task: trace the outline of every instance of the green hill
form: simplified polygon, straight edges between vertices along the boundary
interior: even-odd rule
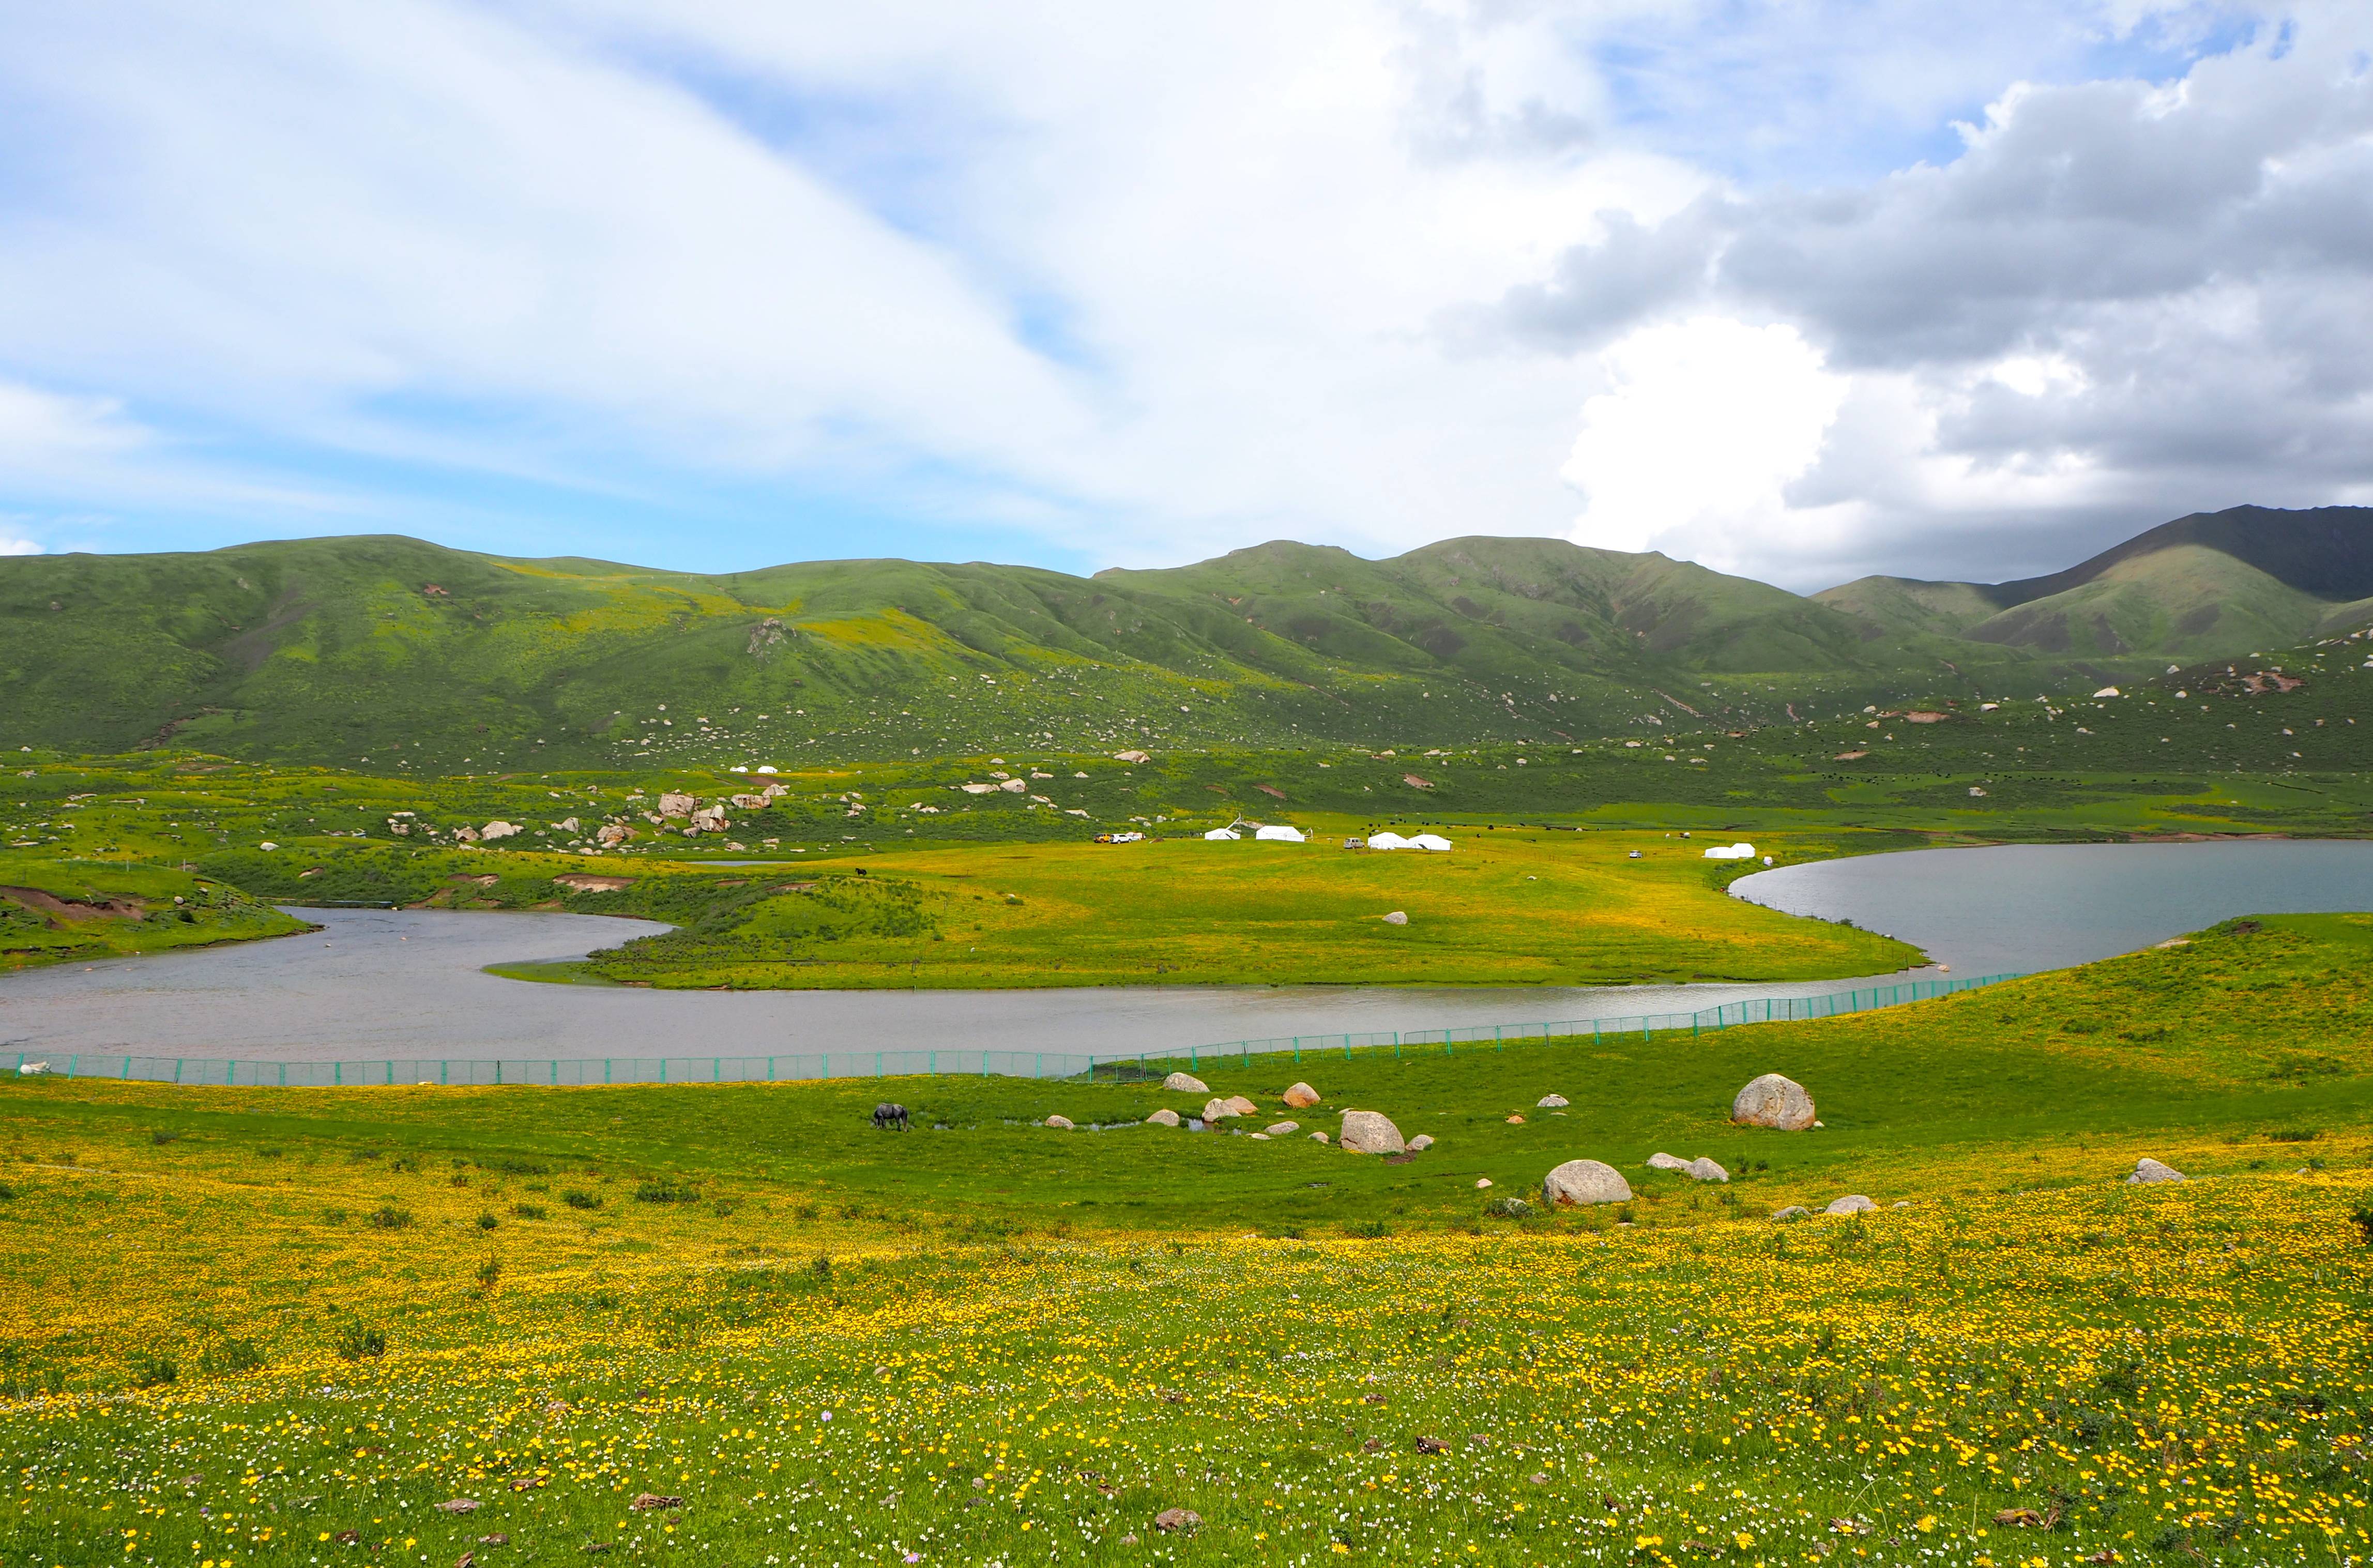
[[[2364,625],[2373,610],[2373,508],[2328,508],[2299,511],[2244,507],[2171,521],[2059,574],[1994,585],[1869,577],[1813,595],[1817,602],[1886,627],[1897,637],[1948,636],[2075,659],[2145,655],[2182,660],[2222,658],[2269,648],[2287,647]]]
[[[437,770],[631,763],[964,755],[1037,742],[1097,752],[1129,746],[1464,742],[1603,730],[1661,708],[1773,708],[1815,690],[1886,698],[1914,667],[1923,679],[1959,661],[2028,656],[1885,630],[1781,591],[1656,556],[1621,556],[1545,540],[1462,539],[1376,563],[1338,551],[1279,543],[1179,570],[1107,573],[1091,580],[1028,568],[877,560],[812,563],[707,577],[579,559],[515,560],[460,552],[398,536],[254,544],[200,555],[19,557],[0,565],[0,743],[98,753],[168,744],[257,758]]]

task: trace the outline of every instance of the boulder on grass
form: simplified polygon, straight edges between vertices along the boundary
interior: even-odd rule
[[[1736,1096],[1732,1111],[1732,1121],[1789,1131],[1804,1130],[1815,1125],[1817,1114],[1813,1100],[1803,1086],[1778,1073],[1767,1073],[1750,1082]]]
[[[1350,1110],[1343,1113],[1339,1141],[1340,1147],[1352,1152],[1396,1154],[1406,1152],[1406,1142],[1395,1124],[1382,1114],[1371,1111]]]
[[[1044,1125],[1050,1129],[1063,1130],[1075,1130],[1075,1124],[1069,1118],[1060,1115],[1051,1115],[1045,1118]]]
[[[1551,1206],[1594,1204],[1631,1200],[1633,1194],[1623,1176],[1613,1167],[1597,1160],[1577,1159],[1563,1163],[1549,1173],[1543,1183],[1544,1201]]]
[[[1560,1094],[1552,1093],[1542,1096],[1537,1103],[1537,1108],[1565,1108],[1571,1104],[1567,1098]]]
[[[1651,1156],[1646,1163],[1649,1168],[1663,1171],[1684,1172],[1689,1169],[1689,1162],[1665,1152],[1660,1151]]]
[[[1323,1130],[1317,1130],[1312,1132],[1309,1136],[1311,1140],[1325,1144],[1330,1141],[1329,1134]]]
[[[1689,1162],[1685,1172],[1695,1180],[1727,1183],[1730,1178],[1726,1168],[1710,1157],[1701,1156]]]
[[[1300,1109],[1318,1104],[1322,1096],[1307,1082],[1297,1082],[1287,1089],[1281,1096],[1284,1104],[1290,1108]]]
[[[1775,1221],[1783,1222],[1798,1220],[1809,1217],[1810,1211],[1803,1205],[1791,1205],[1772,1211],[1771,1218]]]
[[[1298,1123],[1291,1121],[1282,1121],[1267,1127],[1264,1130],[1272,1137],[1281,1137],[1299,1130]]]
[[[1183,1071],[1175,1071],[1163,1081],[1163,1087],[1167,1093],[1209,1093],[1209,1086],[1201,1081]]]
[[[2138,1161],[2135,1170],[2124,1179],[2129,1184],[2143,1184],[2170,1182],[2183,1182],[2188,1179],[2182,1173],[2154,1158],[2145,1157]]]
[[[1831,1202],[1824,1211],[1826,1215],[1838,1215],[1876,1211],[1877,1205],[1870,1199],[1864,1195],[1852,1194],[1841,1198]]]
[[[1436,1141],[1432,1135],[1422,1133],[1409,1140],[1407,1146],[1409,1152],[1420,1152],[1432,1146]]]
[[[1158,1109],[1149,1115],[1146,1120],[1148,1124],[1159,1125],[1175,1129],[1181,1125],[1181,1119],[1175,1111],[1165,1107]]]

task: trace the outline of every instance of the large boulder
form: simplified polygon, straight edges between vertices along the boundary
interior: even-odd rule
[[[1243,1096],[1239,1095],[1223,1098],[1215,1097],[1208,1101],[1202,1112],[1202,1117],[1207,1122],[1215,1122],[1228,1117],[1256,1114],[1258,1108],[1253,1102]]]
[[[1828,1215],[1840,1215],[1876,1211],[1877,1205],[1865,1195],[1852,1194],[1837,1199],[1827,1206],[1823,1212]]]
[[[1730,1178],[1726,1168],[1710,1157],[1701,1156],[1689,1162],[1685,1172],[1695,1180],[1727,1183]]]
[[[1650,1156],[1646,1164],[1649,1168],[1662,1171],[1687,1172],[1689,1163],[1666,1152],[1659,1151]]]
[[[1803,1086],[1778,1073],[1767,1073],[1748,1083],[1734,1099],[1732,1121],[1789,1131],[1804,1130],[1814,1125],[1817,1114],[1813,1100]]]
[[[1597,1160],[1577,1159],[1563,1163],[1549,1173],[1543,1183],[1544,1202],[1551,1206],[1608,1203],[1631,1200],[1633,1195],[1625,1178],[1613,1167]]]
[[[1320,1102],[1321,1096],[1308,1082],[1297,1082],[1287,1089],[1281,1097],[1288,1108],[1300,1109],[1315,1106]]]
[[[1149,1124],[1175,1128],[1181,1126],[1181,1119],[1175,1111],[1165,1107],[1158,1109],[1149,1115],[1145,1121]]]
[[[1075,1124],[1069,1118],[1060,1115],[1051,1115],[1045,1118],[1044,1125],[1050,1129],[1061,1130],[1075,1130]]]
[[[2154,1158],[2145,1157],[2138,1161],[2135,1171],[2124,1179],[2129,1184],[2144,1184],[2171,1182],[2183,1182],[2188,1179],[2182,1173]]]
[[[1564,1108],[1570,1105],[1569,1100],[1561,1094],[1551,1093],[1541,1097],[1537,1103],[1537,1108]]]
[[[1175,1071],[1163,1080],[1163,1088],[1168,1093],[1209,1093],[1209,1086],[1201,1081],[1183,1071]]]
[[[1340,1147],[1352,1152],[1397,1154],[1406,1153],[1406,1143],[1396,1125],[1383,1114],[1371,1111],[1350,1110],[1343,1112],[1338,1141]]]

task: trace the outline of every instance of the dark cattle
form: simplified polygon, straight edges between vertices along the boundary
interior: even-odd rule
[[[882,1103],[877,1105],[872,1113],[872,1125],[878,1129],[894,1127],[900,1130],[907,1130],[909,1124],[909,1113],[903,1105]]]

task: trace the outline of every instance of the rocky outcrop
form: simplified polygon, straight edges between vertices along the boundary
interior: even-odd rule
[[[1592,1159],[1574,1159],[1560,1164],[1548,1174],[1543,1185],[1544,1201],[1550,1206],[1599,1204],[1631,1200],[1633,1194],[1623,1176],[1609,1164]]]
[[[1766,1073],[1748,1082],[1735,1098],[1731,1119],[1735,1122],[1788,1131],[1805,1130],[1814,1125],[1817,1116],[1814,1101],[1803,1086],[1779,1073]]]
[[[1339,1140],[1340,1147],[1352,1152],[1390,1154],[1406,1153],[1406,1143],[1399,1130],[1390,1119],[1379,1112],[1349,1110],[1343,1113]]]

